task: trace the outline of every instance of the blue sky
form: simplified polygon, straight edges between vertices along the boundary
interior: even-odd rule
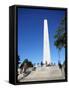
[[[50,46],[51,55],[51,59],[53,63],[57,63],[58,61],[58,50],[54,45],[54,36],[57,29],[61,20],[65,14],[65,11],[56,10],[52,10],[44,9],[46,10],[40,9],[34,9],[22,8],[18,8],[18,55],[20,56],[20,60],[22,61],[27,58],[31,61],[33,62],[31,63],[40,63],[43,59],[43,27],[44,19],[47,19],[48,21],[49,36]],[[65,52],[64,47],[61,51],[60,56],[61,54],[61,62],[63,62],[65,58]]]

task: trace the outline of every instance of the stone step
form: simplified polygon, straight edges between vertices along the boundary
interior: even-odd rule
[[[48,71],[55,70],[59,70],[59,67],[57,66],[50,66],[48,67],[38,67],[37,66],[36,71],[41,71],[50,70]]]
[[[58,68],[60,67],[55,66],[57,67],[52,68],[54,67],[47,67],[43,68],[45,67],[42,68],[40,67],[35,70],[37,71],[32,71],[27,77],[27,78],[36,77],[61,77],[62,75],[62,73],[60,69]],[[43,71],[43,69],[44,69],[44,70]]]
[[[35,71],[31,71],[31,73],[27,76],[21,79],[20,78],[20,82],[29,81],[34,81],[47,80],[54,80],[65,79],[64,73],[63,72],[65,71],[62,72],[59,68],[58,66],[52,66],[48,67],[37,67]],[[24,77],[22,76],[24,75],[19,75],[19,77],[18,78]]]

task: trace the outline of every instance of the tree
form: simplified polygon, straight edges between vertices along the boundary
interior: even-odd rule
[[[58,49],[59,61],[60,59],[60,52],[63,47],[65,48],[66,46],[66,38],[65,25],[65,18],[64,16],[60,23],[58,29],[57,28],[56,33],[54,37],[55,39],[54,44]]]
[[[24,60],[20,66],[20,67],[22,70],[25,63],[28,64],[28,59],[24,59]]]
[[[31,61],[28,61],[28,67],[33,67],[33,65]]]
[[[25,59],[23,62],[23,64],[26,63],[28,63],[28,59]]]
[[[63,17],[62,21],[61,19],[60,27],[59,27],[61,31],[61,41],[64,48],[65,48],[66,44],[66,32],[65,28],[66,30],[65,25],[65,17]]]
[[[58,50],[59,62],[60,60],[60,52],[62,48],[62,45],[61,45],[59,40],[56,40],[54,44],[58,49]]]
[[[30,67],[34,67],[33,66],[32,62],[27,59],[24,59],[24,60],[21,65],[20,68],[24,68],[23,67],[26,63],[26,66]]]
[[[17,55],[17,63],[16,61],[17,65],[18,67],[20,63],[20,57],[21,56]]]
[[[66,44],[66,37],[65,24],[65,17],[63,17],[61,21],[57,30],[56,29],[56,33],[54,37],[55,37],[56,41],[58,41],[58,42],[61,46],[65,48]]]
[[[17,59],[16,64],[18,70],[20,62],[20,57],[17,53]],[[19,75],[19,72],[17,70],[17,75]]]

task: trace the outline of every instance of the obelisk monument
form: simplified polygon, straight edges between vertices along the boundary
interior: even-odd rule
[[[46,64],[50,64],[51,62],[50,49],[49,34],[48,31],[48,23],[47,19],[44,19],[44,25],[43,38],[43,63]]]

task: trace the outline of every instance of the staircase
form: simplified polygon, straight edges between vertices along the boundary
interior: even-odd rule
[[[33,71],[26,77],[22,80],[21,79],[21,83],[23,81],[31,81],[44,80],[51,80],[64,79],[64,75],[62,73],[61,69],[59,69],[58,65],[54,65],[56,66],[52,66],[44,67],[46,66],[41,67],[37,67],[35,71]]]

